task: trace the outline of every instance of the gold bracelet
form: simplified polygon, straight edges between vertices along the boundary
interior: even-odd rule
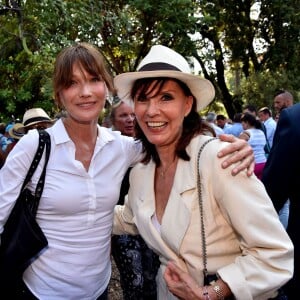
[[[211,284],[217,296],[217,299],[220,300],[225,300],[225,297],[220,286],[218,285],[216,281],[213,281]]]

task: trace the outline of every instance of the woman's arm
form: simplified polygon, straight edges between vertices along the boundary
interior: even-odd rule
[[[128,202],[127,196],[126,196],[124,205],[116,205],[114,209],[113,231],[112,233],[116,235],[127,234],[135,235],[139,233],[137,228],[134,223],[133,218],[134,217],[130,206]]]

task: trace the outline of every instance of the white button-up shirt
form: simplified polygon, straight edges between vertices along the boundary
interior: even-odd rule
[[[26,269],[23,277],[25,282],[34,295],[41,299],[96,299],[105,289],[108,285],[111,273],[110,256],[110,241],[113,217],[113,209],[118,200],[120,187],[124,174],[129,167],[141,159],[141,145],[130,138],[102,127],[98,126],[98,136],[91,163],[87,173],[81,162],[75,160],[75,145],[69,137],[61,120],[58,120],[51,128],[47,129],[51,137],[51,153],[47,168],[45,185],[37,213],[37,219],[48,240],[48,249]],[[5,165],[0,172],[0,232],[2,232],[5,221],[14,204],[37,147],[38,141],[38,135],[36,130],[32,130],[18,142],[8,157]],[[43,159],[29,184],[29,189],[34,190],[43,165]]]

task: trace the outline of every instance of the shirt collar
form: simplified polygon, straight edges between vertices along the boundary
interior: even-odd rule
[[[70,141],[70,138],[67,132],[62,120],[60,119],[55,122],[55,124],[49,129],[51,129],[53,133],[53,137],[56,144],[61,144]],[[97,145],[98,143],[103,144],[105,144],[115,139],[115,137],[111,130],[107,128],[97,125],[98,130]]]

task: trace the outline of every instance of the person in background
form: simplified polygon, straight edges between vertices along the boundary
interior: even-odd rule
[[[99,126],[98,119],[109,93],[114,93],[113,83],[102,56],[97,48],[87,43],[77,43],[63,49],[56,58],[53,77],[53,88],[56,105],[67,113],[50,127],[46,129],[51,138],[51,151],[46,174],[45,184],[37,212],[36,218],[48,241],[48,246],[26,269],[15,295],[8,295],[7,299],[53,299],[58,300],[73,299],[106,300],[111,273],[110,247],[114,208],[119,198],[121,183],[128,168],[142,159],[142,145],[132,138]],[[38,144],[38,130],[29,130],[13,148],[0,172],[0,233],[20,191]],[[217,160],[220,167],[225,168],[234,163],[239,162],[231,171],[235,175],[246,168],[249,176],[253,172],[253,152],[246,145],[228,136],[223,138],[234,142],[218,153],[218,157],[223,157],[230,153],[234,154],[225,160]],[[28,185],[29,190],[34,191],[42,168],[42,163]]]
[[[132,99],[136,118],[136,138],[143,142],[144,154],[142,162],[133,167],[130,176],[130,189],[124,206],[116,206],[113,233],[118,234],[139,232],[150,247],[159,254],[161,263],[157,278],[158,290],[158,299],[225,299],[231,297],[242,300],[273,298],[277,296],[277,290],[292,277],[293,267],[293,246],[279,219],[262,183],[254,176],[248,177],[241,173],[234,177],[214,161],[215,154],[226,145],[218,139],[213,140],[205,147],[199,162],[197,158],[199,149],[204,143],[213,138],[203,135],[207,127],[198,113],[214,99],[214,89],[212,84],[207,80],[191,74],[188,62],[179,54],[166,46],[157,45],[152,47],[135,72],[124,73],[116,76],[114,82],[120,99]],[[207,260],[207,270],[210,275],[216,274],[212,283],[204,283],[204,272],[203,254]],[[199,206],[197,186],[197,166],[201,180],[203,211]],[[202,235],[204,230],[206,239],[206,252],[202,253],[203,242]],[[203,215],[204,225],[201,225],[201,211]]]
[[[267,107],[261,107],[258,112],[258,116],[261,122],[264,124],[266,132],[266,136],[269,147],[270,148],[272,147],[273,143],[274,134],[276,129],[276,123],[272,116],[271,110]]]
[[[260,122],[259,129],[261,129],[263,132],[266,138],[267,143],[266,144],[264,148],[264,150],[266,158],[267,158],[268,154],[270,150],[270,146],[267,139],[267,135],[266,128],[263,122],[260,121],[259,118],[257,114],[257,110],[255,106],[251,104],[244,106],[243,113],[248,113],[252,115]],[[258,127],[258,122],[257,125]]]
[[[6,124],[4,123],[0,123],[0,146],[1,150],[5,152],[7,144],[7,137],[5,136],[5,132]]]
[[[45,111],[41,108],[31,108],[26,111],[23,116],[23,123],[22,121],[23,127],[18,128],[18,131],[23,131],[24,134],[28,133],[29,130],[34,129],[44,129],[48,128],[52,126],[54,122]]]
[[[216,114],[213,112],[208,112],[208,113],[205,119],[207,123],[211,126],[213,130],[215,135],[218,137],[223,134],[224,134],[224,133],[223,129],[216,125]]]
[[[1,158],[2,162],[2,166],[5,162],[6,158],[10,152],[16,144],[24,134],[18,130],[24,125],[21,123],[16,123],[9,127],[9,129],[8,134],[10,142],[7,144],[6,151],[4,152],[2,152],[2,156]]]
[[[274,106],[275,112],[280,114],[281,111],[285,108],[292,106],[294,102],[293,96],[289,91],[281,89],[280,89],[275,93],[274,100]]]
[[[243,114],[248,113],[252,115],[256,118],[257,118],[257,110],[255,105],[249,104],[245,106],[244,106],[243,110]]]
[[[7,124],[5,128],[5,132],[4,134],[6,138],[6,145],[5,145],[3,150],[6,152],[8,152],[10,151],[6,148],[8,148],[10,143],[12,143],[14,141],[13,138],[10,137],[9,132],[13,127],[15,123],[13,122],[11,122]]]
[[[16,123],[10,128],[8,133],[9,133],[10,138],[14,139],[15,142],[20,140],[24,135],[23,130],[23,124],[21,123]]]
[[[6,150],[7,142],[7,137],[5,135],[5,130],[6,124],[4,123],[0,123],[0,170],[3,165],[5,161],[6,157],[5,150]]]
[[[289,299],[296,299],[299,287],[300,279],[300,244],[299,231],[300,225],[299,210],[300,212],[299,190],[300,174],[299,170],[300,166],[300,128],[299,124],[300,116],[300,104],[298,103],[281,111],[274,138],[274,142],[264,169],[262,180],[278,214],[286,204],[288,198],[290,203],[289,216],[287,226],[287,231],[294,245],[294,273],[293,277],[283,288]]]
[[[20,139],[24,136],[24,134],[21,129],[23,128],[23,124],[21,123],[16,123],[10,128],[8,133],[10,138],[12,141],[7,147],[6,151],[6,155],[10,154],[9,153]]]
[[[227,134],[231,134],[237,137],[239,137],[240,133],[244,130],[243,129],[241,122],[241,119],[242,113],[236,113],[233,118],[233,122],[232,126],[230,126],[224,129],[224,133]]]
[[[233,125],[229,123],[227,118],[224,115],[220,114],[216,116],[216,120],[217,126],[219,126],[223,131],[224,133],[225,131],[225,130],[231,127]]]
[[[6,125],[3,123],[4,130],[2,127],[2,132],[0,136],[1,147],[0,148],[0,169],[1,169],[5,162],[7,156],[15,144],[15,140],[11,137],[9,133],[12,129],[15,123],[13,122],[11,122]]]
[[[264,133],[261,129],[261,125],[260,121],[256,119],[253,115],[249,113],[244,113],[241,118],[241,122],[243,127],[243,130],[239,137],[240,138],[246,140],[252,148],[254,152],[255,160],[255,167],[254,172],[257,177],[261,180],[263,170],[267,159],[266,160],[265,152],[264,148],[266,144],[266,137]]]
[[[282,89],[280,89],[275,93],[273,102],[274,104],[274,108],[278,117],[278,121],[279,120],[280,114],[284,109],[293,106],[294,100],[293,96],[289,91]],[[288,223],[290,206],[290,201],[288,198],[285,203],[279,212],[279,217],[282,223],[285,227],[286,228]]]
[[[122,288],[124,300],[144,300],[148,299],[157,300],[156,283],[155,278],[160,264],[158,257],[146,244],[140,235],[114,235],[112,238],[112,243],[111,247],[112,255],[118,268],[120,275],[120,283]],[[110,116],[113,130],[118,130],[123,135],[134,137],[135,116],[132,105],[131,107],[123,101],[120,101],[113,105],[111,111]],[[127,195],[129,187],[129,175],[131,168],[129,168],[124,177],[121,187],[118,205],[123,205],[126,194]]]
[[[119,101],[119,102],[113,105],[111,110],[110,117],[111,122],[113,130],[117,130],[121,132],[121,134],[128,136],[134,136],[134,132],[135,116],[133,110],[133,108],[128,105],[124,102],[123,101]]]
[[[40,108],[35,108],[27,110],[24,114],[23,119],[23,123],[18,122],[16,123],[11,123],[7,125],[5,130],[6,132],[6,141],[5,150],[2,155],[2,164],[4,164],[6,158],[10,152],[22,136],[23,136],[31,129],[44,129],[48,127],[52,126],[53,122],[44,110]]]

